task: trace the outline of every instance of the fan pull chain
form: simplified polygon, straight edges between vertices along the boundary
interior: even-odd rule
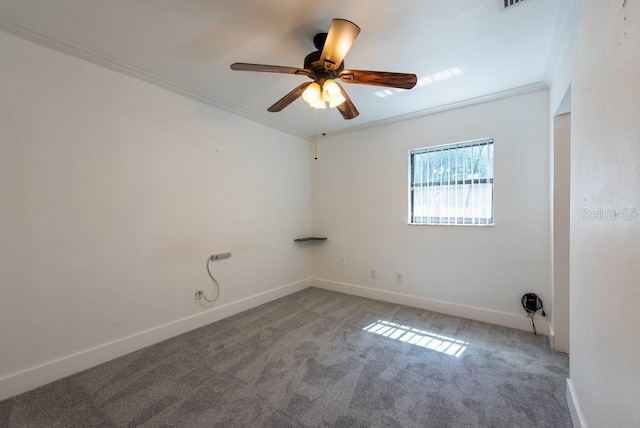
[[[317,136],[318,132],[317,127],[318,118],[317,117],[318,113],[318,109],[314,109],[314,134],[313,138],[314,148],[314,159],[316,160],[318,159],[317,152]]]

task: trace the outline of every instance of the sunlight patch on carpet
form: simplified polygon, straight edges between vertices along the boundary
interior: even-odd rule
[[[385,337],[425,348],[448,355],[456,357],[460,357],[468,347],[469,343],[464,341],[432,333],[407,326],[383,320],[380,320],[367,326],[363,330],[380,335]]]

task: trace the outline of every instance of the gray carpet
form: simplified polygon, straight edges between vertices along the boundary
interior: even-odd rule
[[[572,427],[565,397],[565,380],[568,375],[568,357],[548,350],[547,337],[407,307],[311,288],[302,291],[144,349],[0,403],[0,426],[9,427],[306,427]]]

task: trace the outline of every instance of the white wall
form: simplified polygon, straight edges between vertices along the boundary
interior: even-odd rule
[[[578,48],[572,83],[571,268],[571,336],[570,397],[578,408],[582,426],[597,427],[640,427],[640,370],[638,366],[640,351],[640,336],[637,329],[640,324],[640,217],[630,217],[633,212],[640,213],[640,37],[640,2],[620,0],[616,1],[584,1],[579,18]],[[608,218],[599,211],[625,210],[630,215]],[[597,212],[591,220],[584,217],[587,212]]]
[[[310,232],[310,143],[81,60],[30,43],[0,32],[0,248],[0,399],[220,317],[308,285],[310,267],[309,250],[295,245],[292,239]],[[222,288],[218,304],[206,309],[193,299],[197,287],[213,292],[204,265],[209,254],[231,250],[233,258],[212,264]],[[226,308],[219,315],[212,315],[219,308]]]
[[[519,301],[524,292],[538,293],[550,311],[549,146],[549,101],[548,90],[532,93],[367,130],[323,139],[318,142],[318,160],[312,163],[312,205],[314,233],[327,236],[329,240],[314,249],[312,272],[315,284],[324,287],[398,302],[524,329],[532,328]],[[408,226],[408,151],[415,148],[480,138],[493,137],[495,141],[495,227],[431,226]],[[537,325],[541,331],[548,332],[548,322],[539,318]],[[405,274],[402,284],[395,281],[396,271]],[[370,278],[370,269],[377,270],[377,279]],[[346,258],[346,266],[340,263],[340,258]]]
[[[570,131],[571,123],[571,113],[565,113],[554,118],[552,165],[552,227],[553,253],[552,264],[553,274],[552,283],[553,297],[552,295],[553,308],[551,322],[554,334],[554,349],[568,354],[570,350],[570,234],[570,191],[571,157],[570,149],[571,139]]]
[[[569,298],[569,251],[570,137],[571,86],[571,81],[574,63],[571,59],[576,46],[576,22],[575,18],[576,0],[563,0],[561,7],[561,12],[556,31],[554,43],[548,66],[548,77],[550,100],[549,118],[551,127],[550,144],[550,211],[552,242],[551,255],[553,312],[550,321],[553,334],[552,343],[554,349],[561,352],[569,353],[569,319],[570,315]]]
[[[577,39],[576,35],[577,27],[575,16],[578,0],[563,0],[561,7],[561,12],[556,35],[553,55],[550,59],[549,69],[550,101],[550,108],[551,116],[562,114],[570,111],[570,89],[573,72],[574,63],[571,59],[576,48]]]

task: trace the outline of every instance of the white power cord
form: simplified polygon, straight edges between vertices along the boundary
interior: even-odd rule
[[[216,259],[213,255],[207,259],[206,266],[208,274],[214,284],[216,293],[214,298],[210,299],[205,296],[203,290],[197,290],[196,295],[196,299],[202,298],[208,302],[212,303],[216,302],[219,297],[220,293],[220,287],[218,282],[212,274],[209,266],[211,261]]]

